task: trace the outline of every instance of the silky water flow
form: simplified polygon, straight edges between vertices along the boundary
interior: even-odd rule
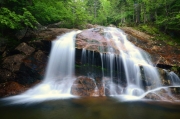
[[[104,32],[104,36],[108,43],[106,49],[103,45],[99,47],[100,51],[99,55],[101,59],[101,76],[104,81],[107,80],[109,81],[108,85],[104,85],[104,88],[108,89],[110,93],[110,96],[121,96],[124,100],[133,99],[141,99],[146,93],[161,87],[161,83],[159,74],[156,67],[154,67],[149,55],[144,51],[133,44],[129,41],[128,41],[126,36],[124,32],[119,29],[110,27],[103,28]],[[70,94],[71,87],[75,79],[74,73],[75,61],[75,39],[76,35],[82,31],[72,31],[74,32],[67,33],[61,36],[58,36],[56,40],[52,41],[52,47],[46,72],[44,79],[41,83],[25,92],[19,95],[6,98],[4,100],[10,100],[14,103],[18,103],[35,102],[47,100],[52,99],[59,99],[63,98],[77,97]],[[83,63],[94,64],[95,61],[94,50],[91,56],[89,51],[84,48],[82,51],[81,59]],[[114,77],[118,78],[118,81],[124,80],[126,83],[124,87],[121,83],[114,82]],[[143,80],[146,85],[150,84],[152,85],[150,89],[145,89],[143,86]],[[172,73],[168,75],[173,78],[179,78]],[[102,69],[109,69],[106,72]]]
[[[61,36],[59,36],[53,41],[52,42],[52,46],[46,71],[45,76],[42,82],[36,86],[19,95],[13,96],[6,98],[5,99],[5,100],[9,100],[13,103],[26,103],[39,102],[47,100],[63,98],[68,98],[75,97],[70,94],[70,90],[73,83],[75,79],[74,75],[75,49],[75,40],[76,34],[80,32],[81,31],[72,31],[74,32],[67,33]]]

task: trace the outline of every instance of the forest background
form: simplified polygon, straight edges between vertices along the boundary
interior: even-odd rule
[[[55,23],[60,23],[59,27],[68,28],[77,28],[81,29],[85,28],[85,24],[96,24],[106,26],[112,24],[118,27],[122,27],[127,26],[135,28],[145,32],[151,35],[157,36],[156,39],[169,40],[169,44],[173,45],[179,43],[180,33],[180,0],[0,0],[0,37],[11,37],[16,35],[19,30],[28,29],[37,29],[37,26],[40,24],[44,26]],[[10,44],[14,44],[18,40],[14,38],[13,39],[6,41]]]

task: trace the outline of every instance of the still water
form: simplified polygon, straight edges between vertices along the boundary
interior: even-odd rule
[[[91,98],[68,99],[46,101],[38,103],[31,103],[33,104],[28,103],[24,104],[8,105],[9,103],[4,101],[0,101],[0,119],[180,119],[180,105],[167,102],[163,102],[141,101],[134,101],[124,102],[120,101],[117,99],[109,97],[95,97]]]

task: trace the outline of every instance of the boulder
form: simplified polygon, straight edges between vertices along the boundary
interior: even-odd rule
[[[90,78],[83,76],[81,76],[77,78],[73,84],[71,88],[71,93],[72,95],[83,96],[92,96],[97,95],[94,93],[96,93],[95,91],[96,85],[94,80]]]
[[[23,62],[26,68],[29,68],[32,72],[36,73],[37,76],[39,74],[41,78],[43,76],[45,71],[48,57],[47,56],[43,51],[39,50],[32,55],[24,59]]]
[[[91,51],[99,52],[102,53],[106,53],[110,51],[109,49],[111,49],[112,52],[116,54],[119,54],[119,51],[117,47],[111,39],[111,36],[108,37],[110,37],[109,40],[106,40],[106,36],[105,38],[104,34],[109,35],[107,34],[106,34],[103,27],[99,27],[95,28],[84,30],[76,36],[76,48],[81,49],[85,49]]]
[[[18,55],[15,55],[7,57],[3,60],[2,67],[3,68],[9,70],[9,71],[14,72],[19,71],[21,65],[23,60],[26,56],[21,54],[16,54]]]
[[[18,51],[25,54],[26,55],[30,55],[36,50],[34,48],[29,46],[25,43],[24,42],[22,43],[15,48],[15,50],[19,50]]]
[[[97,88],[98,90],[98,95],[101,96],[105,96],[105,91],[104,84],[101,77],[96,77],[95,79]]]
[[[27,43],[37,51],[39,50],[43,51],[46,55],[49,55],[51,47],[51,41],[43,40],[34,40],[36,41],[31,41]]]
[[[168,88],[161,88],[154,91],[151,91],[144,96],[145,99],[148,99],[162,101],[174,101],[179,100],[178,97],[177,92],[175,96],[174,94],[175,93],[171,91],[175,88],[177,87],[170,87]]]

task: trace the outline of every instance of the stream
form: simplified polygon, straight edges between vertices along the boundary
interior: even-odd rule
[[[30,104],[30,103],[21,104],[7,105],[10,104],[6,101],[1,101],[0,104],[0,111],[1,119],[179,119],[180,117],[180,105],[167,102],[149,101],[142,101],[144,100],[138,101],[128,101],[122,102],[124,101],[119,101],[119,99],[108,97],[88,97],[84,98],[77,98],[65,99],[57,100],[45,101],[43,102]]]

